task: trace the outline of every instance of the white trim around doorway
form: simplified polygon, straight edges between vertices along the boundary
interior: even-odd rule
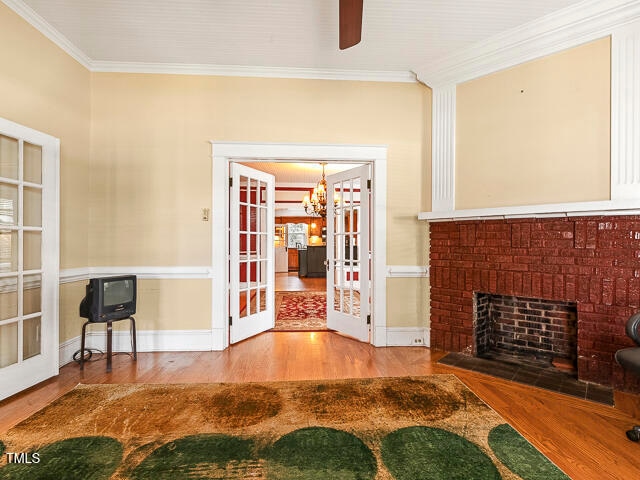
[[[211,141],[212,149],[212,212],[211,217],[212,239],[212,260],[211,271],[213,279],[212,284],[212,350],[223,350],[229,346],[228,329],[228,286],[229,282],[227,265],[229,208],[229,163],[233,161],[272,161],[370,163],[372,167],[373,226],[372,237],[372,330],[371,343],[375,346],[387,346],[386,315],[386,280],[387,276],[386,253],[387,152],[387,146],[373,145],[348,145],[226,142]]]

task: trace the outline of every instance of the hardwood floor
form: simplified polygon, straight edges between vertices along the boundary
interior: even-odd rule
[[[63,366],[59,376],[0,403],[0,440],[6,430],[81,383],[182,383],[354,378],[454,373],[472,390],[514,427],[574,479],[623,479],[640,478],[640,446],[627,440],[624,433],[634,422],[633,418],[614,408],[438,364],[437,360],[446,353],[422,347],[396,347],[376,348],[332,332],[268,332],[234,345],[222,352],[190,352],[140,353],[136,363],[127,354],[114,356],[112,373],[105,373],[105,360],[88,363],[82,373],[76,363]]]
[[[326,278],[318,278],[298,277],[297,272],[291,272],[287,273],[275,273],[275,291],[326,291]]]

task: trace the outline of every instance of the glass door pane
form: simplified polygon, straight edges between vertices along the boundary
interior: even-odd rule
[[[23,320],[23,359],[25,360],[33,357],[41,353],[41,319],[39,316]]]
[[[6,136],[0,134],[0,177],[18,180],[19,143],[17,139]]]
[[[42,183],[42,147],[38,145],[34,145],[24,141],[23,151],[24,163],[23,161],[24,181],[29,183],[40,184]]]
[[[0,325],[0,369],[14,364],[18,362],[18,322]]]
[[[0,181],[0,225],[14,226],[18,224],[18,218],[19,212],[18,199],[19,189],[18,185],[13,184]]]

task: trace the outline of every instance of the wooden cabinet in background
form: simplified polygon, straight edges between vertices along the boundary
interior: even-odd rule
[[[325,264],[326,256],[326,246],[310,246],[306,249],[298,250],[300,261],[299,272],[299,276],[304,277],[326,277],[326,268]]]
[[[288,251],[288,271],[297,271],[298,269],[299,264],[298,257],[298,250],[294,248],[289,248]]]

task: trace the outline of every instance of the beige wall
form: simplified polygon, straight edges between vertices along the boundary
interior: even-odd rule
[[[90,72],[38,32],[5,5],[0,2],[0,116],[56,137],[61,141],[60,179],[61,213],[61,245],[60,254],[61,268],[87,267],[88,262],[89,241],[88,237],[89,189]],[[61,288],[61,304],[74,303],[75,309],[61,308],[60,321],[60,342],[79,335],[79,321],[77,317],[78,297],[67,298],[68,288]]]
[[[200,220],[201,208],[211,208],[211,177],[210,140],[237,141],[388,144],[388,263],[396,265],[425,265],[426,228],[416,218],[418,212],[428,207],[431,194],[422,187],[430,184],[430,89],[417,84],[160,75],[92,74],[0,2],[0,116],[61,138],[61,268],[136,266],[190,266],[210,264],[210,224]],[[141,281],[140,329],[205,329],[210,327],[210,280]],[[77,316],[78,304],[84,293],[84,281],[60,286],[60,342],[78,336],[82,321]],[[389,282],[389,326],[422,325],[423,313],[418,295],[394,300],[395,282]],[[186,296],[198,294],[189,312],[178,312],[170,307]],[[421,291],[420,280],[408,279],[411,291]]]
[[[61,142],[61,268],[82,267],[87,265],[88,249],[88,174],[90,111],[90,74],[87,70],[32,27],[5,5],[0,2],[0,100],[0,116],[59,138]]]
[[[456,168],[456,208],[460,209],[609,199],[610,189],[610,39],[606,38],[458,85],[457,89]]]
[[[429,89],[416,84],[406,84],[162,75],[94,74],[92,101],[92,201],[91,264],[97,265],[210,265],[210,225],[200,220],[200,209],[211,206],[211,175],[210,140],[234,141],[389,144],[388,190],[389,264],[417,264],[421,242],[413,239],[422,231],[415,214],[420,210],[422,179],[431,154],[425,146],[424,128],[430,129]]]
[[[210,298],[211,286],[211,280],[193,279],[143,279],[138,281],[138,297],[136,319],[136,325],[139,330],[211,330],[211,302]],[[124,331],[129,329],[129,321],[115,323],[113,327]],[[96,327],[99,331],[105,327]]]
[[[396,327],[428,327],[429,323],[429,278],[389,278],[387,286],[388,304],[387,313],[389,326]]]
[[[92,75],[91,205],[90,264],[98,266],[181,266],[210,265],[210,223],[200,221],[200,209],[211,207],[211,173],[210,140],[229,141],[388,144],[388,264],[424,265],[425,226],[416,220],[424,199],[421,195],[424,177],[430,170],[430,148],[425,132],[430,130],[430,90],[421,85],[343,81],[331,81],[97,73]],[[421,324],[420,309],[396,300],[389,295],[389,325]],[[210,311],[200,311],[191,316],[200,320],[193,328],[210,328]],[[161,329],[183,329],[173,318],[156,326]]]

